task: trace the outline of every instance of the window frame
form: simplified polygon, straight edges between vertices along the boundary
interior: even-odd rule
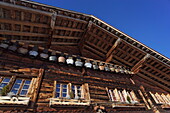
[[[114,103],[124,103],[128,104],[139,103],[139,101],[134,91],[133,90],[127,91],[126,89],[120,90],[116,89],[118,88],[112,89],[108,89],[106,86],[106,90],[110,101]],[[128,102],[127,97],[131,98],[130,99],[130,103]]]
[[[57,81],[54,81],[54,87],[53,98],[62,98],[60,99],[64,98],[69,99],[73,99],[77,100],[80,99],[84,99],[84,98],[83,94],[84,96],[83,89],[83,85],[77,85],[69,83],[57,83]],[[67,89],[66,87],[67,90],[66,91],[66,96],[63,97],[63,85],[66,85]],[[59,92],[57,92],[57,85],[60,85],[60,89]],[[71,95],[69,91],[73,91],[72,92],[74,96],[75,97],[71,97]],[[57,93],[60,93],[58,97],[57,96],[56,97]],[[64,93],[65,95],[65,92]]]
[[[10,91],[8,92],[12,92],[13,89],[15,85],[15,83],[17,80],[21,80],[21,83],[19,84],[19,88],[17,88],[17,93],[13,95],[18,95],[24,97],[26,97],[27,96],[32,83],[32,77],[31,79],[27,78],[18,77],[14,76],[6,76],[8,77],[4,76],[0,76],[0,86],[5,78],[9,78],[10,79],[8,83],[6,84],[9,85],[9,89]],[[30,83],[28,87],[27,92],[25,95],[22,95],[21,92],[22,91],[25,84],[25,80],[26,82],[27,80],[31,82]],[[2,88],[4,87],[0,88],[0,90],[4,89]],[[5,84],[4,88],[6,86]]]

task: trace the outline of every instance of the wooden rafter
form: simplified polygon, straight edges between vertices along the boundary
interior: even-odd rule
[[[110,62],[112,60],[113,54],[112,56],[114,49],[115,51],[115,49],[119,44],[121,41],[121,39],[119,37],[111,48],[106,55],[106,62]]]
[[[164,89],[169,92],[170,92],[170,88],[167,87],[163,85],[158,82],[157,82],[150,78],[140,73],[137,73],[137,75],[151,82]]]
[[[81,37],[75,37],[65,36],[53,35],[53,38],[57,38],[66,39],[81,39]]]
[[[32,12],[33,13],[42,14],[47,16],[51,16],[53,14],[50,12],[48,12],[34,9],[22,6],[12,4],[4,2],[1,2],[0,0],[0,7],[5,8],[14,9],[12,10],[17,9],[23,11]]]
[[[4,30],[0,30],[0,34],[6,35],[10,35],[23,36],[27,36],[40,37],[48,37],[48,34],[32,33],[28,32],[20,32],[16,31]]]
[[[0,22],[5,23],[13,24],[17,24],[29,26],[34,27],[35,26],[36,27],[49,28],[49,25],[47,24],[40,23],[36,23],[25,21],[19,21],[15,20],[7,19],[0,18]],[[60,26],[54,26],[54,29],[66,30],[71,31],[83,32],[85,31],[81,29],[71,28]]]
[[[131,70],[132,72],[137,73],[139,70],[141,66],[142,68],[142,66],[145,62],[150,56],[149,54],[146,54],[139,62],[135,64],[135,65]]]
[[[162,75],[170,79],[170,76],[167,74],[161,71],[153,66],[148,64],[149,63],[145,63],[146,66],[151,68],[152,69],[153,69]]]
[[[93,24],[90,20],[89,22],[86,29],[83,34],[82,38],[80,40],[78,45],[80,49],[80,51],[81,53],[84,47],[84,44],[86,40],[86,35],[88,31],[90,31],[91,28]]]
[[[54,28],[55,26],[57,13],[55,11],[51,16],[50,27],[51,29],[49,31],[49,35],[47,43],[46,47],[47,45],[47,48],[50,48],[53,36]]]
[[[161,82],[166,84],[170,86],[170,82],[167,81],[152,74],[142,69],[141,68],[141,72],[143,72],[152,77],[153,78],[154,78],[160,81]]]

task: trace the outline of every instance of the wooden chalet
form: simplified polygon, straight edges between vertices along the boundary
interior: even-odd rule
[[[0,0],[0,86],[0,113],[32,113],[30,112],[45,113],[113,113],[170,113],[170,59],[157,52],[117,29],[111,26],[92,15],[84,14],[55,7],[34,2],[25,0]]]

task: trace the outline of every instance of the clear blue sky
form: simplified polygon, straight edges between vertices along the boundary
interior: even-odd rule
[[[41,3],[58,7],[83,13],[88,14],[94,15],[95,16],[116,28],[120,30],[151,48],[162,54],[167,57],[170,58],[170,0],[31,0]]]

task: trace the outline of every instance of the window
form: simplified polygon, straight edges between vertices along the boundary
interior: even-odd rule
[[[30,80],[18,79],[17,78],[12,88],[11,92],[13,92],[16,96],[18,94],[22,96],[25,96],[26,95],[29,88],[29,86],[31,82]]]
[[[13,85],[12,84],[14,85],[10,87],[13,87],[10,89],[10,93],[11,92],[16,95],[25,96],[26,96],[31,82],[31,80],[21,79],[18,78],[14,80],[16,82],[12,83],[12,82],[9,84],[9,83],[11,80],[11,78],[7,77],[1,77],[0,80],[0,90],[2,90],[4,86],[5,87],[7,85]]]
[[[77,85],[73,85],[69,83],[70,84],[56,84],[56,92],[55,97],[58,98],[60,97],[61,98],[73,99],[77,99],[82,98],[82,89],[81,91],[82,87],[81,89],[82,86]]]
[[[50,98],[50,106],[61,105],[61,104],[64,105],[83,105],[85,106],[90,105],[90,97],[88,85],[87,83],[81,85],[77,85],[69,83],[68,84],[64,83],[57,83],[57,81],[54,82],[55,86],[55,89],[53,93],[53,97],[55,98]]]
[[[115,102],[128,103],[129,104],[130,103],[135,104],[133,103],[138,103],[138,100],[134,92],[135,91],[126,91],[125,89],[123,90],[117,90],[117,88],[113,89],[115,90],[107,89],[106,87],[108,94],[108,95],[111,101]]]
[[[4,86],[5,88],[6,84],[7,86],[10,81],[10,78],[5,78],[1,77],[2,81],[0,84],[0,90],[4,89],[3,88]]]

